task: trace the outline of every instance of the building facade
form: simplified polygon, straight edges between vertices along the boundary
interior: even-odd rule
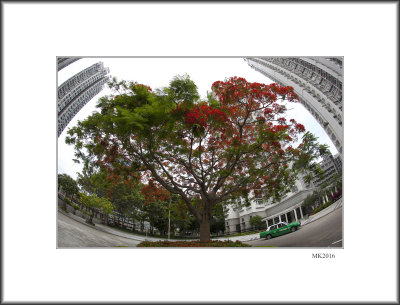
[[[339,173],[342,173],[342,159],[340,155],[341,154],[336,154],[333,159],[334,161],[335,166],[336,168]]]
[[[236,232],[242,232],[251,230],[250,219],[256,215],[260,216],[267,226],[283,221],[290,222],[300,220],[304,216],[301,207],[303,201],[308,195],[312,193],[312,188],[308,188],[302,178],[299,178],[296,182],[292,190],[283,197],[281,201],[277,202],[263,199],[263,195],[260,191],[257,196],[253,193],[248,206],[242,205],[238,207],[231,205],[227,207],[227,216],[225,220],[225,232],[229,234]]]
[[[322,186],[324,183],[328,185],[332,180],[335,175],[337,174],[341,175],[342,170],[341,163],[341,159],[339,155],[340,154],[338,154],[334,156],[330,155],[326,156],[319,164],[321,168],[324,172],[324,176],[322,178],[316,177],[315,177],[311,180],[310,184],[307,184],[306,187],[318,188]]]
[[[80,57],[57,57],[57,71],[59,71],[61,70],[72,63],[82,58]]]
[[[252,57],[245,59],[250,67],[263,74],[272,80],[284,86],[292,86],[299,97],[300,103],[308,110],[324,129],[341,155],[343,151],[343,57]]]
[[[58,114],[58,135],[59,137],[71,120],[82,108],[85,105],[96,95],[101,91],[108,78],[109,69],[104,67],[103,62],[98,62],[73,76],[58,87],[58,94],[57,108]]]
[[[248,206],[240,205],[231,205],[227,207],[227,216],[225,220],[225,231],[227,234],[251,230],[250,219],[256,215],[260,216],[267,226],[273,225],[282,221],[287,222],[299,221],[304,218],[302,206],[304,199],[325,182],[329,182],[336,173],[340,173],[341,169],[337,165],[337,158],[341,157],[329,155],[319,163],[324,172],[324,178],[320,179],[316,177],[309,183],[305,182],[304,176],[299,176],[293,188],[278,202],[274,202],[271,200],[264,200],[262,191],[257,192],[257,194],[253,192],[252,197]]]

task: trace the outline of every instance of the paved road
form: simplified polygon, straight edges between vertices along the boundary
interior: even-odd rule
[[[329,214],[306,225],[300,228],[298,231],[274,238],[269,240],[261,239],[245,242],[249,245],[256,246],[291,247],[343,247],[342,224],[342,212],[343,208],[338,208]]]
[[[57,235],[58,248],[63,248],[70,247],[74,248],[83,247],[135,247],[140,241],[122,237],[107,233],[107,232],[100,231],[87,225],[77,221],[59,212],[58,213],[58,230]]]

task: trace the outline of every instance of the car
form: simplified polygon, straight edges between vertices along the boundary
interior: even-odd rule
[[[300,222],[296,221],[289,224],[285,222],[280,222],[276,224],[269,226],[267,230],[260,233],[260,238],[263,238],[270,239],[274,237],[286,234],[292,232],[296,231],[300,226]]]

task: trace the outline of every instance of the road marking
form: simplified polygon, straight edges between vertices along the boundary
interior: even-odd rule
[[[333,244],[343,241],[341,240],[343,239],[336,241],[331,244]]]

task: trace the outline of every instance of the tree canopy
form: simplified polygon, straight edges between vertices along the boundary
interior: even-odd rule
[[[79,189],[77,183],[73,178],[66,174],[58,174],[58,190],[62,189],[65,194],[72,199],[75,196],[79,197]]]
[[[254,215],[256,216],[251,217],[250,221],[250,225],[254,228],[258,230],[261,229],[265,228],[266,225],[265,222],[262,221],[262,217],[258,215]]]
[[[214,83],[206,101],[200,99],[196,86],[188,76],[178,76],[171,81],[169,87],[153,91],[150,87],[133,82],[111,80],[108,85],[116,94],[102,97],[97,104],[99,111],[69,130],[66,142],[75,145],[77,159],[108,172],[111,181],[138,177],[146,185],[152,185],[178,195],[200,224],[200,241],[209,240],[211,211],[216,205],[241,197],[247,197],[252,190],[263,189],[267,197],[278,201],[285,192],[292,187],[299,173],[319,170],[316,160],[327,152],[327,146],[316,143],[316,138],[294,119],[287,120],[285,114],[287,109],[283,101],[296,102],[298,98],[292,87],[284,87],[275,83],[267,85],[247,82],[244,78],[234,77]],[[301,134],[301,143],[296,145]],[[308,173],[307,178],[311,179],[312,175]]]

